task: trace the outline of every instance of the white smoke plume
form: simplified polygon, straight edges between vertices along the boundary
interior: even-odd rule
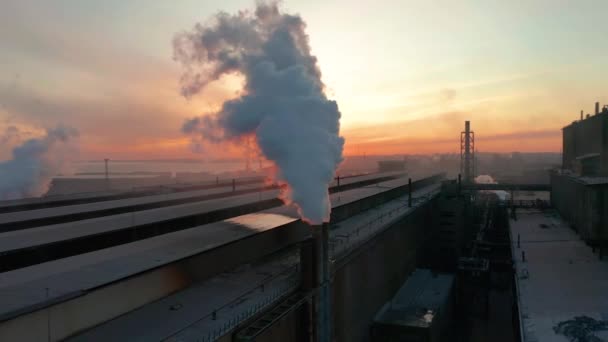
[[[497,183],[494,178],[489,175],[480,175],[475,178],[475,183],[480,184],[497,184]],[[489,191],[496,194],[498,198],[502,201],[507,201],[511,198],[510,194],[506,191],[502,190],[492,190],[494,191]]]
[[[277,181],[287,183],[289,187],[284,197],[286,203],[295,205],[304,219],[310,223],[317,224],[328,221],[331,209],[328,193],[328,187],[342,158],[344,140],[339,134],[340,111],[336,102],[326,97],[316,58],[311,53],[304,22],[300,16],[282,13],[276,3],[259,3],[254,12],[242,11],[234,15],[219,13],[206,25],[196,24],[193,30],[177,34],[174,40],[174,58],[183,65],[185,71],[181,79],[181,91],[184,96],[189,97],[199,93],[205,86],[227,74],[237,74],[243,76],[244,84],[240,97],[225,102],[217,113],[188,120],[181,129],[186,133],[199,135],[209,142],[242,142],[244,137],[253,135],[265,158],[274,162],[277,168]]]
[[[73,140],[78,137],[78,132],[70,127],[60,125],[53,129],[48,129],[45,136],[27,140],[12,150],[12,159],[0,162],[0,200],[4,200],[40,196],[47,192],[52,178],[61,172],[65,171],[74,152]]]

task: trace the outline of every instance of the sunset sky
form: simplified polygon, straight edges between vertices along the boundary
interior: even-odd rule
[[[341,125],[346,155],[452,152],[459,150],[459,133],[465,120],[471,120],[479,151],[561,151],[561,128],[577,118],[581,109],[591,113],[595,101],[608,104],[608,26],[606,20],[608,1],[447,1],[350,1],[284,0],[281,7],[287,12],[300,14],[307,23],[313,53],[317,56],[329,97],[336,100],[342,113]],[[199,158],[189,147],[189,139],[179,131],[184,119],[213,111],[239,90],[235,78],[218,82],[188,101],[179,94],[180,67],[172,59],[172,39],[177,32],[191,29],[196,22],[204,23],[219,10],[231,13],[254,7],[255,1],[227,0],[129,0],[94,1],[88,0],[23,1],[11,0],[0,3],[0,133],[12,126],[19,128],[19,136],[0,147],[0,158],[7,158],[11,145],[63,122],[80,130],[82,159]],[[225,147],[208,152],[211,157],[222,157]]]

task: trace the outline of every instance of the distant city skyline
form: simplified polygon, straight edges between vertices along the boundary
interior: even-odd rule
[[[457,152],[464,120],[470,120],[477,139],[476,148],[483,152],[560,152],[562,128],[578,118],[581,109],[592,114],[595,101],[607,104],[605,59],[608,54],[608,26],[593,24],[605,21],[608,1],[537,1],[521,3],[498,1],[386,1],[358,2],[285,1],[281,5],[286,12],[300,14],[306,22],[311,46],[320,66],[328,96],[338,102],[342,114],[341,131],[346,140],[345,155]],[[14,141],[42,134],[44,128],[63,122],[80,130],[81,159],[140,159],[201,158],[190,150],[189,139],[179,131],[184,120],[216,109],[239,89],[237,77],[222,80],[189,101],[179,95],[180,68],[172,59],[172,39],[177,32],[190,29],[198,22],[204,23],[219,10],[233,13],[244,8],[253,9],[255,1],[228,0],[219,2],[186,0],[175,3],[164,1],[89,1],[61,0],[52,2],[8,0],[0,5],[0,134],[13,125],[20,131],[0,147],[0,158],[7,158]],[[241,156],[237,147],[219,147],[208,153],[210,158]]]

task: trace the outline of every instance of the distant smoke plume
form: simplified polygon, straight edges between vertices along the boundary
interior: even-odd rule
[[[288,183],[289,189],[283,197],[287,204],[295,204],[304,220],[317,224],[329,220],[330,206],[327,189],[342,158],[344,139],[338,135],[340,114],[337,103],[326,98],[316,58],[311,54],[304,22],[300,16],[281,13],[276,3],[257,4],[256,13],[240,12],[234,16],[224,13],[217,14],[209,25],[196,24],[192,31],[178,34],[174,40],[174,58],[183,65],[185,72],[181,79],[182,94],[187,97],[195,95],[211,82],[227,74],[241,74],[244,78],[244,87],[239,98],[226,101],[218,112],[212,115],[188,120],[183,127],[184,133],[200,135],[209,142],[233,141],[242,142],[245,137],[253,135],[264,156],[277,165],[277,181]]]
[[[480,184],[497,184],[497,183],[494,179],[494,178],[489,175],[480,175],[476,177],[475,178],[475,183]],[[502,201],[506,201],[510,199],[510,194],[507,192],[503,190],[492,190],[494,191],[489,191],[496,194],[498,198]]]
[[[12,150],[12,159],[0,163],[0,200],[14,199],[44,195],[47,191],[53,176],[66,170],[68,160],[72,153],[73,141],[79,134],[75,129],[64,126],[59,126],[53,129],[49,129],[44,137],[27,140]],[[12,134],[17,134],[14,128]]]

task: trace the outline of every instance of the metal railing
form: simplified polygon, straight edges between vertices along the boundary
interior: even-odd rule
[[[200,340],[202,342],[209,342],[214,341],[223,336],[237,326],[242,322],[247,320],[268,307],[279,299],[284,298],[287,294],[291,293],[299,286],[300,282],[299,277],[295,276],[289,279],[287,283],[282,285],[277,289],[269,294],[269,295],[245,308],[239,313],[231,317],[221,326],[209,332],[207,336]]]
[[[506,201],[507,206],[511,207],[526,208],[531,208],[546,209],[551,207],[551,203],[547,200],[536,199],[534,200],[510,200]]]
[[[409,209],[414,209],[418,207],[440,192],[439,188],[424,195],[412,198],[412,206],[410,208],[407,202],[407,196],[405,196],[405,204],[399,206],[382,212],[360,225],[346,234],[336,235],[330,239],[330,257],[334,260],[338,259],[344,252],[357,247],[363,244],[371,237],[388,226],[385,224],[399,217],[399,212],[404,212]]]
[[[215,341],[231,331],[241,323],[249,319],[264,310],[277,301],[297,289],[300,284],[300,274],[299,263],[277,274],[276,274],[220,307],[216,309],[210,314],[203,317],[193,324],[206,319],[218,320],[220,311],[242,302],[244,298],[282,276],[288,276],[288,281],[281,285],[267,296],[243,309],[240,313],[233,315],[220,326],[215,328],[199,341],[204,342],[210,342]],[[371,219],[360,225],[355,229],[344,235],[336,235],[330,239],[330,257],[334,260],[346,251],[364,244],[372,236],[386,228],[386,224],[400,217],[399,212],[404,212],[410,209],[414,210],[441,192],[438,188],[423,195],[412,198],[412,204],[410,208],[407,202],[407,196],[402,196],[404,204],[391,209],[382,211]]]
[[[266,279],[252,288],[243,293],[229,302],[217,308],[210,313],[202,317],[198,320],[187,327],[178,331],[168,338],[174,337],[180,334],[181,332],[198,323],[205,320],[210,320],[215,321],[223,319],[223,324],[212,329],[208,334],[198,341],[203,342],[209,342],[214,341],[223,336],[244,321],[252,317],[279,299],[292,292],[300,285],[300,271],[298,263]],[[280,285],[265,296],[258,296],[262,298],[245,307],[236,314],[228,314],[228,319],[220,313],[222,310],[236,307],[248,297],[258,290],[264,291],[270,283],[283,276],[287,277],[287,281]]]

